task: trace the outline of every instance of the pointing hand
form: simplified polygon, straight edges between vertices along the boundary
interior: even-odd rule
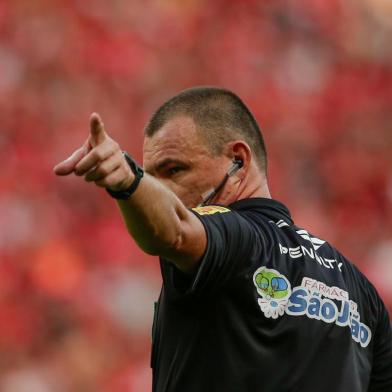
[[[109,137],[104,128],[104,124],[98,114],[93,113],[90,118],[90,134],[86,142],[69,157],[55,166],[54,170],[55,174],[63,176],[73,173],[79,176],[83,176],[87,182],[94,182],[98,186],[108,188],[115,191],[124,190],[130,186],[134,179],[134,175],[124,157],[120,148],[119,144]]]

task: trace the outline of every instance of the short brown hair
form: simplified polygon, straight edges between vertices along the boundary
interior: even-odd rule
[[[248,143],[255,157],[257,164],[263,171],[267,171],[267,155],[264,140],[260,129],[255,119],[250,111],[239,97],[231,91],[221,88],[205,86],[186,89],[171,98],[159,107],[153,115],[145,128],[145,135],[149,137],[153,136],[169,120],[179,115],[188,115],[195,123],[198,130],[204,138],[208,147],[213,154],[220,154],[225,144],[239,137]]]

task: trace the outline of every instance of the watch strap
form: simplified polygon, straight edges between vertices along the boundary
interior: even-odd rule
[[[125,200],[129,199],[129,198],[137,189],[144,174],[144,171],[136,162],[127,152],[123,151],[124,157],[131,169],[135,176],[135,178],[131,185],[127,189],[119,191],[114,191],[107,188],[106,189],[110,196],[116,199]]]

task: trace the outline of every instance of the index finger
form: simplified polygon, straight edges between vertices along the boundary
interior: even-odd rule
[[[107,136],[104,127],[104,125],[100,117],[97,113],[92,113],[91,117],[90,118],[90,125],[91,143],[93,147],[95,147],[100,144],[105,140]]]

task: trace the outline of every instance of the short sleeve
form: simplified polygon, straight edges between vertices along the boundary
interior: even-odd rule
[[[259,261],[261,258],[262,250],[265,245],[265,237],[261,229],[251,217],[250,211],[237,211],[218,206],[208,206],[191,210],[201,221],[205,229],[207,236],[207,248],[195,274],[190,277],[185,275],[174,266],[172,266],[173,280],[174,285],[187,293],[209,293],[213,292],[237,277],[244,273],[255,260]]]
[[[376,330],[374,347],[372,372],[369,392],[388,392],[392,391],[392,332],[390,320],[388,313],[380,298],[380,315],[378,325]]]

